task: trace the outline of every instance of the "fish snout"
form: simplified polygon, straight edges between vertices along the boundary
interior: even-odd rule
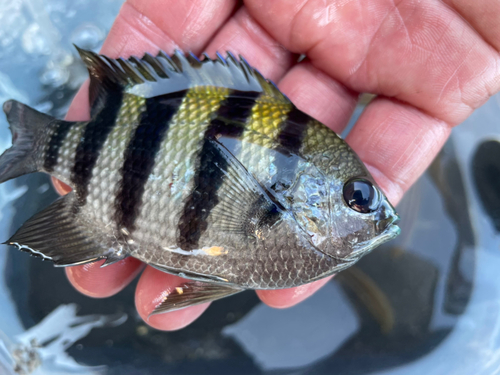
[[[376,226],[378,232],[382,232],[386,230],[392,226],[396,227],[399,229],[398,225],[400,221],[400,218],[393,206],[386,200],[382,204],[379,210],[379,215],[378,220]]]

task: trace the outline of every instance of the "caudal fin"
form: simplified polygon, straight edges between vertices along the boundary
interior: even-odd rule
[[[12,146],[3,153],[0,157],[0,183],[4,182],[19,176],[38,171],[41,162],[40,157],[42,146],[39,141],[46,130],[56,119],[48,115],[39,112],[28,106],[13,100],[8,100],[3,105],[3,110],[7,117],[12,135]]]

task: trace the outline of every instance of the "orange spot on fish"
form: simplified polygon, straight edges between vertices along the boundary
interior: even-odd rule
[[[216,246],[215,246],[208,248],[202,250],[208,255],[215,256],[225,255],[229,252],[222,247]]]

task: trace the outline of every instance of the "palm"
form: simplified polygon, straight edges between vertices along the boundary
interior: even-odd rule
[[[391,0],[352,1],[318,0],[248,0],[239,10],[234,0],[206,0],[194,2],[155,0],[146,1],[130,0],[123,7],[101,51],[111,57],[141,55],[145,52],[155,53],[160,49],[171,52],[176,48],[194,53],[224,51],[241,54],[266,77],[278,83],[279,87],[298,107],[338,132],[342,131],[351,116],[359,92],[371,92],[381,95],[367,107],[347,140],[363,160],[390,200],[395,204],[431,162],[445,141],[452,126],[459,123],[500,88],[500,27],[497,21],[500,16],[500,4],[494,0],[446,0],[447,5],[439,1],[399,1],[396,5]],[[118,292],[142,269],[140,261],[130,258],[103,269],[97,263],[66,269],[69,279],[77,289],[90,296],[105,297]],[[147,267],[141,276],[136,293],[136,304],[139,314],[145,319],[162,298],[165,290],[181,283],[179,278]],[[304,300],[327,281],[321,280],[315,283],[292,289],[257,292],[263,301],[274,307],[287,307]],[[207,305],[200,305],[167,314],[150,317],[148,324],[160,329],[178,329],[192,322],[206,309]],[[73,120],[84,120],[88,115],[87,88],[79,92],[67,117]],[[308,60],[295,65],[296,57],[290,52],[307,54]]]

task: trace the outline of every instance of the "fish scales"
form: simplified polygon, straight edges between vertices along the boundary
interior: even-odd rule
[[[46,145],[43,158],[44,160],[43,170],[48,173],[53,173],[56,165],[64,163],[64,161],[70,159],[66,155],[59,159],[59,153],[61,148],[64,141],[67,137],[69,132],[73,129],[78,129],[78,127],[70,122],[61,121],[56,123],[50,136],[50,141]],[[75,140],[75,151],[76,149],[77,143]]]
[[[49,168],[44,170],[67,184],[70,184],[71,173],[74,166],[74,159],[78,145],[85,129],[86,123],[77,123],[68,128],[68,131],[63,131],[63,135],[59,133],[59,128],[54,129],[54,132],[50,135],[52,139],[58,140],[53,142],[54,146],[52,150],[48,148],[45,151],[44,160],[47,162],[43,163]],[[52,158],[57,158],[56,164],[53,164]]]
[[[117,184],[120,179],[120,167],[123,162],[123,154],[130,134],[139,123],[139,117],[144,110],[145,99],[125,94],[116,115],[115,125],[106,136],[92,171],[92,175],[89,179],[88,185],[82,188],[88,191],[88,197],[89,211],[95,220],[99,220],[105,225],[113,224],[114,208],[113,204],[116,194]],[[82,149],[86,130],[88,126],[96,126],[91,122],[81,122],[71,127],[60,144],[58,160],[54,167],[54,176],[70,185],[74,173],[78,149]],[[52,136],[53,139],[60,137],[56,130]],[[51,155],[46,150],[45,161]],[[81,188],[77,185],[76,190]],[[85,159],[80,156],[80,160]]]
[[[152,252],[151,257],[157,258],[155,263],[168,264],[170,269],[188,269],[192,272],[203,275],[214,273],[221,274],[234,285],[243,285],[247,288],[262,289],[269,289],[284,288],[296,286],[302,280],[300,276],[315,280],[327,275],[331,268],[339,265],[338,261],[316,251],[306,252],[285,257],[284,254],[292,247],[297,246],[296,239],[290,237],[285,228],[277,228],[277,233],[281,237],[264,240],[264,246],[257,248],[251,241],[243,242],[232,235],[230,239],[225,238],[224,241],[229,245],[241,247],[239,254],[241,261],[237,261],[233,259],[226,259],[222,256],[212,256],[204,261],[198,257],[187,257],[181,254],[167,251],[156,253],[154,248],[148,250]],[[279,269],[276,268],[279,263]],[[217,235],[212,239],[216,239]]]
[[[106,106],[98,113],[96,117],[87,123],[82,136],[76,150],[74,164],[70,180],[75,187],[75,193],[80,206],[84,206],[87,202],[87,198],[93,174],[98,175],[102,167],[94,170],[102,149],[107,140],[109,135],[115,127],[119,111],[122,104],[123,92],[117,91],[111,95]]]
[[[121,107],[116,115],[116,120],[104,143],[92,172],[92,176],[88,185],[88,190],[87,205],[95,220],[100,220],[105,226],[109,226],[109,234],[112,235],[113,228],[116,224],[115,217],[115,202],[122,176],[121,168],[125,161],[125,151],[132,135],[140,123],[140,119],[146,108],[144,99],[130,96],[124,95]]]
[[[220,105],[207,127],[205,131],[195,170],[194,181],[194,188],[184,204],[184,208],[178,224],[179,232],[177,244],[180,248],[192,250],[200,247],[199,238],[207,230],[207,219],[213,209],[219,202],[218,191],[224,180],[228,168],[227,161],[219,154],[213,141],[221,137],[235,139],[240,139],[244,132],[246,123],[259,93],[255,92],[247,92],[231,91]]]
[[[262,280],[270,279],[268,287],[282,287],[293,286],[297,276],[294,272],[303,272],[309,276],[316,277],[326,271],[328,267],[316,269],[317,274],[313,274],[308,267],[308,262],[313,263],[312,258],[299,256],[298,259],[289,260],[291,272],[287,272],[287,278],[276,274],[276,263],[283,260],[282,253],[289,245],[287,238],[280,237],[278,241],[267,247],[276,251],[270,253],[267,249],[261,253],[256,249],[252,249],[252,242],[247,243],[244,247],[249,248],[247,254],[240,253],[242,259],[248,259],[248,262],[243,262],[244,268],[237,269],[237,274],[233,276],[232,282],[244,283],[249,287],[263,286]],[[246,135],[251,136],[252,128],[277,139],[281,136],[280,128],[283,127],[294,107],[290,105],[284,106],[281,117],[273,115],[272,107],[267,103],[260,103],[257,98],[250,119],[241,120],[246,124],[247,131],[242,133],[242,141]],[[229,275],[233,266],[224,259],[213,258],[207,261],[199,258],[191,258],[189,263],[184,263],[187,259],[180,254],[152,250],[147,258],[149,262],[169,264],[176,268],[187,267],[198,273],[204,274],[212,272]],[[198,247],[208,247],[213,243],[219,243],[223,239],[217,238],[217,231],[207,231]],[[277,153],[261,147],[261,152],[255,152],[257,156],[262,158],[266,154]],[[241,245],[241,238],[235,235],[234,246]],[[259,267],[252,267],[251,272],[248,265],[258,260]],[[268,124],[268,126],[256,127],[256,117],[260,124]],[[269,132],[269,127],[274,127],[274,133]],[[271,140],[274,145],[281,146],[278,142]],[[264,114],[258,118],[255,113]],[[304,118],[304,122],[308,122],[310,118]],[[217,215],[212,222],[212,224],[217,221]],[[226,233],[224,241],[229,241]],[[230,185],[227,179],[223,184]],[[262,106],[270,108],[263,111]],[[326,266],[329,262],[323,262]],[[188,205],[192,203],[188,201]]]
[[[139,124],[135,129],[126,148],[121,169],[121,179],[115,201],[115,220],[119,231],[125,231],[127,236],[135,230],[135,221],[141,210],[146,183],[154,167],[156,160],[156,156],[160,149],[163,139],[167,136],[172,117],[178,112],[186,92],[182,91],[157,98],[146,98],[145,106],[142,110]]]
[[[183,202],[188,198],[193,187],[193,181],[200,145],[203,140],[204,133],[209,124],[211,115],[216,112],[228,94],[228,90],[223,88],[198,87],[189,90],[177,114],[173,117],[167,133],[156,157],[156,162],[150,177],[146,183],[144,195],[148,197],[144,204],[137,220],[137,229],[136,234],[139,241],[149,241],[154,238],[159,237],[160,246],[169,246],[175,244],[177,237],[177,229],[180,217],[183,211]],[[133,249],[135,255],[139,250]],[[150,255],[145,255],[148,259]]]
[[[69,122],[53,119],[12,100],[3,104],[15,139],[13,147],[0,156],[0,182],[38,170],[47,172],[69,184],[73,191],[27,221],[7,242],[60,265],[74,265],[104,259],[108,265],[130,255],[158,269],[188,278],[178,294],[168,296],[153,312],[159,313],[213,300],[247,289],[272,289],[293,287],[325,277],[352,265],[362,256],[399,233],[398,216],[360,160],[344,141],[324,125],[301,111],[273,85],[245,62],[234,57],[199,60],[192,55],[175,54],[113,60],[79,49],[91,77],[90,89],[91,121]]]
[[[280,130],[287,118],[288,114],[293,108],[293,104],[274,98],[264,97],[257,100],[256,104],[252,110],[250,122],[242,138],[241,148],[238,158],[261,183],[266,183],[273,172],[274,162],[277,153],[272,151],[276,145]]]

